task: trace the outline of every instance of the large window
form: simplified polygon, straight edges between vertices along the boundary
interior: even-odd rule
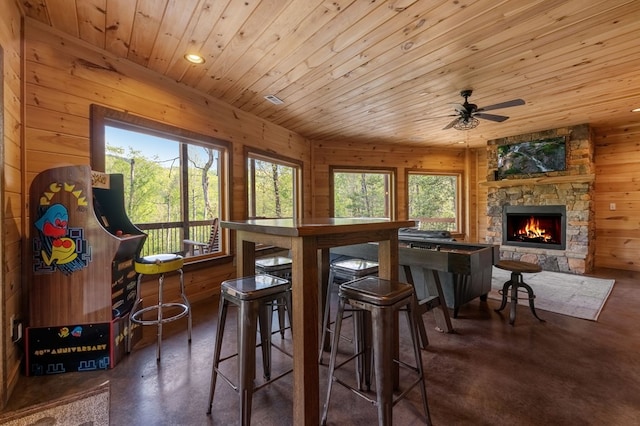
[[[103,146],[101,152],[97,146],[91,156],[102,156],[101,160],[92,158],[92,168],[112,174],[122,174],[124,178],[124,203],[127,217],[148,236],[141,255],[163,253],[186,253],[185,240],[207,243],[210,239],[213,218],[224,218],[226,196],[228,148],[225,142],[110,110],[94,107],[94,144]],[[200,251],[201,255],[214,256],[226,253],[224,238],[217,234],[214,245]]]
[[[447,230],[453,232],[459,232],[460,228],[459,198],[460,174],[438,174],[423,172],[409,172],[407,176],[408,204],[408,219],[417,221],[420,229],[427,230]]]
[[[358,217],[395,218],[393,189],[395,172],[390,169],[368,169],[331,167],[332,208],[334,217]]]
[[[291,218],[300,217],[301,204],[300,199],[301,163],[279,156],[275,158],[273,154],[261,152],[254,150],[246,150],[247,168],[248,210],[248,218]]]

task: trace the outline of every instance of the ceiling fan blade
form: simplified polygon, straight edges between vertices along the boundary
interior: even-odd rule
[[[442,130],[446,130],[452,128],[460,119],[460,117],[459,117],[455,119],[442,129]]]
[[[467,112],[467,110],[463,104],[456,103],[454,104],[453,105],[455,110],[459,112]]]
[[[526,104],[525,103],[525,101],[521,99],[515,99],[513,100],[504,102],[479,108],[476,110],[477,112],[486,111],[504,108],[522,105]]]
[[[491,121],[498,122],[502,122],[508,119],[510,117],[506,116],[498,115],[481,113],[477,113],[472,116],[479,118],[485,119]]]

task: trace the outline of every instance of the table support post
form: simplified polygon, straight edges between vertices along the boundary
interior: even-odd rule
[[[293,374],[294,388],[293,392],[295,396],[294,400],[293,413],[294,424],[305,425],[318,424],[320,412],[319,395],[319,374],[318,359],[319,337],[318,284],[318,268],[317,243],[315,238],[292,238],[292,293],[293,339],[294,343],[293,352],[294,370]],[[303,285],[314,281],[317,285]],[[306,391],[314,388],[316,392]]]

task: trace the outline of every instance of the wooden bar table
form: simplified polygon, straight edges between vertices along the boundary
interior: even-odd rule
[[[318,218],[300,219],[260,219],[240,221],[222,221],[221,226],[236,231],[237,276],[255,275],[255,243],[290,249],[292,261],[293,374],[294,378],[293,401],[293,425],[318,425],[320,418],[318,350],[319,352],[320,302],[324,303],[324,297],[320,298],[318,250],[320,250],[320,267],[324,276],[329,267],[329,248],[369,242],[378,242],[379,278],[398,280],[398,229],[415,226],[415,221],[391,221],[386,219]]]

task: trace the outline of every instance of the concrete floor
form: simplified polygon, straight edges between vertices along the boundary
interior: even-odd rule
[[[542,311],[537,312],[546,322],[538,322],[525,307],[519,307],[515,326],[508,325],[508,309],[499,314],[493,311],[500,304],[496,301],[483,302],[476,300],[462,307],[458,319],[452,319],[456,333],[444,334],[436,332],[434,318],[429,312],[423,317],[431,343],[423,355],[431,415],[434,425],[640,425],[640,273],[603,269],[596,272],[595,276],[616,279],[616,283],[597,323]],[[93,387],[108,380],[111,387],[111,425],[221,425],[238,424],[238,397],[222,380],[218,381],[212,416],[206,414],[217,307],[217,297],[194,305],[193,343],[189,347],[186,342],[185,322],[179,321],[166,328],[161,364],[157,364],[155,358],[155,328],[146,326],[143,341],[112,370],[33,377],[22,377],[5,411],[17,409]],[[286,425],[292,423],[291,380],[290,375],[259,391],[253,399],[253,425]],[[334,386],[328,424],[337,425],[371,425],[377,422],[376,409],[340,386]],[[394,408],[394,422],[397,426],[423,423],[418,391],[413,389],[408,400],[401,401]],[[275,354],[275,369],[286,368],[288,360]],[[408,351],[408,339],[402,338],[401,345]],[[326,367],[320,367],[321,378],[327,372]],[[233,342],[235,335],[232,330],[228,342]],[[321,385],[324,390],[327,381],[323,378]]]

